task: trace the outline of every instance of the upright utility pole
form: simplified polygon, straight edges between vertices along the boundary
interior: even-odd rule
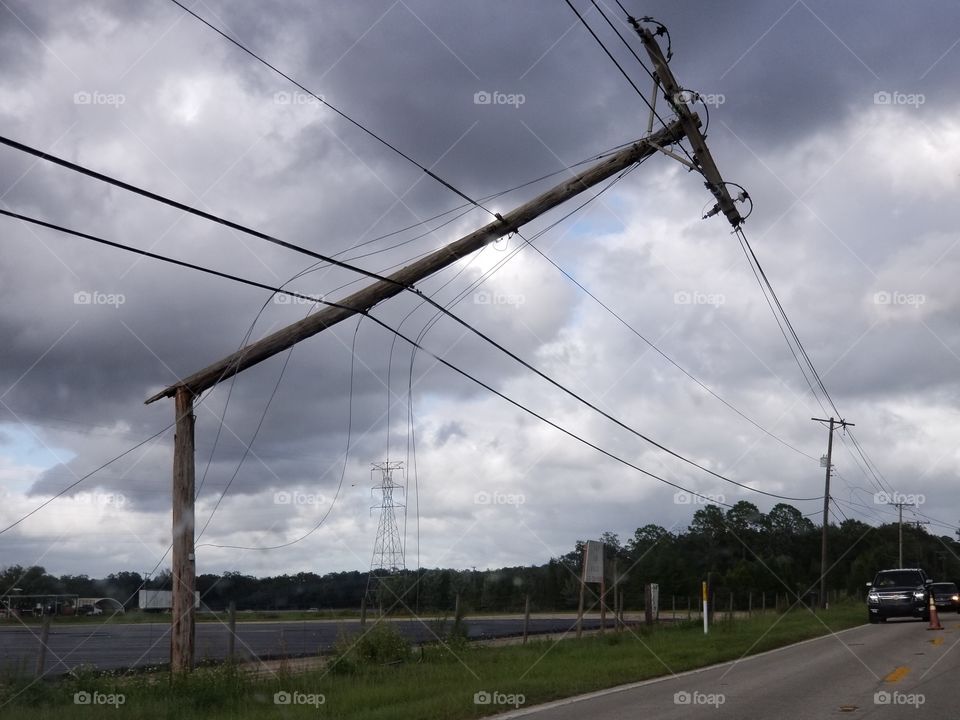
[[[832,454],[833,434],[836,426],[842,427],[855,426],[855,423],[849,423],[842,419],[836,420],[831,416],[829,419],[811,418],[813,421],[829,423],[828,446],[826,458],[825,483],[821,545],[820,582],[820,607],[825,609],[828,605],[826,582],[828,547],[828,536],[830,489],[830,485],[832,466]]]
[[[171,669],[174,673],[191,671],[194,660],[194,595],[195,591],[194,522],[194,443],[193,398],[227,379],[340,322],[370,309],[490,243],[519,229],[546,212],[683,138],[687,128],[699,128],[699,118],[684,107],[683,122],[677,120],[557,185],[510,212],[496,216],[495,220],[399,270],[384,280],[378,280],[338,301],[337,306],[329,306],[259,340],[166,388],[146,400],[147,404],[163,398],[176,397],[176,439],[174,445],[173,494],[173,547],[172,566],[174,583],[171,637]]]
[[[195,555],[195,527],[194,504],[195,495],[194,420],[193,395],[189,389],[181,387],[177,389],[175,397],[176,420],[174,446],[173,489],[172,495],[173,505],[171,644],[171,672],[183,673],[192,671],[194,657],[195,619],[194,613],[196,576]]]
[[[898,507],[899,518],[898,521],[898,567],[904,568],[903,551],[903,506],[908,503],[900,502],[891,502],[887,504]],[[919,520],[906,523],[908,524],[915,524],[918,528],[922,525],[929,524],[929,521],[920,521]]]
[[[898,522],[898,568],[903,568],[904,565],[903,560],[903,519],[902,514],[904,502],[897,502],[895,503],[888,503],[897,507],[899,515]]]

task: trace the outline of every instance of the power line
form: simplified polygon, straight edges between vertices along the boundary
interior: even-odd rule
[[[820,498],[804,498],[781,495],[754,488],[726,477],[668,448],[616,418],[567,388],[462,319],[444,308],[417,289],[386,276],[363,269],[268,235],[235,222],[189,206],[59,158],[0,136],[0,142],[33,155],[176,208],[269,242],[394,285],[418,296],[497,349],[559,389],[629,432],[676,458],[728,483],[774,498],[795,501],[812,501]],[[126,246],[4,210],[3,214],[60,231],[120,248]],[[356,308],[350,308],[332,303],[322,303],[354,312]],[[142,251],[148,256],[157,259],[161,256]],[[190,268],[190,263],[176,262]],[[270,291],[271,286],[262,286]]]
[[[855,448],[873,477],[881,488],[885,485],[888,490],[892,492],[893,488],[873,462],[869,459],[852,432],[849,432],[850,438],[853,443]]]
[[[605,193],[646,159],[637,164],[626,169],[613,178],[600,190],[579,205],[538,232],[529,239],[524,238],[524,244],[518,246],[488,270],[457,293],[443,307],[448,310],[457,305],[469,294],[484,283],[527,246],[535,247],[532,243]],[[397,338],[396,334],[392,339],[388,360],[387,391],[388,402],[387,411],[387,440],[389,449],[390,430],[391,386],[391,374],[394,351]],[[412,411],[411,407],[413,386],[413,368],[416,352],[415,347],[411,352],[408,380],[407,396],[408,400],[408,456],[410,440],[409,424]],[[426,321],[416,337],[417,342],[421,342],[443,315],[442,311],[437,311]],[[434,296],[466,271],[479,254],[477,254],[454,275],[445,282],[435,291]],[[409,318],[427,302],[422,300],[402,318],[397,328],[400,329]]]
[[[363,319],[362,314],[358,319],[357,325],[354,331],[351,347],[351,356],[348,393],[347,436],[342,469],[336,490],[330,505],[321,519],[306,533],[290,541],[281,544],[270,546],[244,546],[210,543],[200,544],[196,547],[212,547],[226,549],[235,549],[257,551],[263,551],[280,549],[291,546],[307,538],[317,531],[327,520],[337,502],[341,492],[349,459],[352,436],[352,425],[354,394],[354,384],[357,336]],[[208,525],[213,516],[212,512],[207,524]]]
[[[558,271],[598,304],[608,313],[656,352],[695,383],[738,415],[778,442],[797,453],[811,460],[817,461],[819,459],[799,449],[775,434],[748,416],[701,381],[690,372],[680,365],[653,342],[646,337],[620,315],[600,299],[580,282],[537,247],[532,246],[537,253]]]
[[[171,422],[162,429],[105,462],[90,472],[74,481],[30,511],[0,531],[0,536],[15,527],[75,487],[100,471],[168,431],[176,422]]]
[[[652,112],[655,112],[653,107],[646,99],[645,95],[638,87],[630,76],[624,69],[604,43],[594,31],[570,0],[565,0],[566,3],[576,16],[580,22],[587,30],[628,83],[639,96],[645,101]],[[594,6],[600,13],[606,20],[606,18],[594,2]],[[634,57],[639,61],[640,59],[634,53]],[[658,118],[663,124],[663,119],[658,116]]]
[[[711,394],[739,415],[766,433],[791,449],[811,459],[816,459],[799,450],[761,426],[722,398],[663,353],[655,346],[622,319],[619,315],[615,313],[586,289],[541,252],[535,248],[540,254],[585,292],[593,298],[610,313],[639,337],[646,342],[665,358]],[[583,16],[578,12],[570,0],[566,0],[567,4],[621,73],[627,80],[631,86],[644,101],[661,122],[665,124],[663,118],[656,114],[655,108],[647,101],[645,95],[639,89],[600,38],[590,27]],[[659,85],[659,80],[648,68],[595,0],[590,0],[593,6],[614,32],[631,54],[655,82]],[[798,345],[799,350],[809,363],[814,375],[828,398],[830,398],[823,383],[809,359],[796,334],[784,312],[783,316]],[[782,307],[757,260],[757,270],[754,270],[755,275],[758,269],[770,288],[771,294],[782,313]],[[626,10],[623,5],[618,2],[622,11],[626,14],[630,22],[639,33],[639,28],[635,20]],[[740,232],[744,241],[752,256],[753,252],[741,230]],[[781,330],[786,340],[786,334],[781,326]],[[801,366],[801,370],[806,380],[806,374]],[[788,340],[788,344],[793,354],[793,349]],[[794,352],[795,358],[799,364],[799,360]],[[778,326],[781,322],[777,318]],[[666,27],[662,28],[666,33]]]
[[[104,174],[0,135],[0,143],[17,150],[125,190],[179,210],[216,223],[290,250],[301,253],[338,267],[352,271],[376,280],[390,283],[398,286],[405,287],[397,281],[306,248],[280,239],[219,216],[210,213]]]
[[[244,444],[244,450],[235,470],[223,489],[205,523],[196,536],[197,540],[202,537],[240,471],[245,460],[249,454],[267,416],[269,408],[273,401],[279,388],[293,352],[293,345],[287,354],[277,379],[261,414],[250,441]],[[221,427],[224,421],[221,417]]]
[[[772,285],[742,228],[738,226],[735,230],[750,264],[766,298],[768,290],[776,306],[776,311],[768,298],[768,304],[795,359],[811,391],[821,408],[827,413],[806,373],[780,322],[781,316],[787,328],[817,385],[829,404],[837,415],[842,417],[825,384],[808,353],[804,347],[792,323],[786,313]],[[849,434],[857,453],[872,476],[871,478],[860,468],[869,481],[874,483],[881,492],[885,486],[892,491],[892,486],[886,481],[850,430]],[[859,467],[860,463],[851,452],[851,456]],[[844,447],[849,451],[841,435]]]
[[[441,364],[527,413],[583,444],[618,462],[660,482],[710,502],[730,507],[728,503],[721,503],[648,471],[591,442],[520,403],[434,353],[366,311],[358,312],[390,332],[395,334],[418,350],[427,354]],[[118,243],[16,213],[0,208],[0,214],[129,252],[233,281],[275,293],[281,293],[308,301],[341,308],[346,307],[330,301],[321,300],[293,291],[280,288],[206,267]],[[770,495],[770,494],[728,479],[726,481],[751,491]]]
[[[630,433],[681,461],[723,481],[760,494],[779,499],[795,501],[811,501],[819,498],[813,497],[809,498],[786,496],[754,488],[729,478],[667,447],[608,413],[552,378],[493,339],[418,290],[406,286],[396,281],[390,281],[420,297],[459,324],[527,369],[589,408]],[[130,250],[160,260],[163,256],[90,235],[48,222],[0,209],[0,213],[21,220],[120,249]],[[175,264],[196,269],[201,267],[184,261],[172,260]],[[319,301],[326,305],[355,311],[356,309],[325,301]],[[210,272],[231,280],[236,277],[219,271]],[[243,227],[231,221],[220,219],[223,223],[229,223],[238,228]],[[271,286],[260,284],[263,289],[274,290]],[[372,276],[383,277],[377,274],[363,271]],[[316,254],[302,248],[302,251],[314,255]],[[296,250],[297,246],[283,243]],[[317,302],[316,298],[310,298],[311,302]],[[255,235],[264,236],[263,232]]]
[[[438,218],[455,211],[463,210],[452,218],[417,236],[380,250],[360,255],[353,255],[345,260],[349,262],[402,246],[419,239],[427,236],[465,216],[474,209],[467,204],[462,204],[457,207],[399,231],[395,231],[356,245],[349,249],[355,249],[370,243],[399,233]],[[625,143],[614,147],[595,155],[494,194],[481,198],[481,203],[498,198],[515,191],[532,185],[559,174],[567,172],[586,163],[606,157],[630,143]],[[382,274],[430,254],[434,250],[429,250],[377,271]],[[342,290],[361,281],[364,278],[357,278],[330,290],[328,294]],[[300,273],[298,277],[322,268],[322,263],[317,262]],[[332,255],[336,258],[349,250],[345,250]],[[645,161],[646,157],[639,162]]]
[[[831,497],[831,501],[832,501],[837,512],[839,512],[845,521],[849,520],[849,519],[837,503],[835,499]],[[836,514],[835,517],[836,520]]]
[[[453,185],[417,161],[394,145],[318,95],[247,47],[239,41],[228,35],[201,16],[177,0],[169,0],[174,4],[244,52],[285,79],[353,125],[415,166],[436,181],[471,204],[495,216],[496,214],[491,212]]]
[[[570,0],[564,0],[567,4],[614,65],[619,71],[657,119],[666,127],[666,122],[624,69],[604,43],[578,11]],[[655,83],[656,87],[660,87],[660,80],[646,65],[594,0],[590,0],[593,5],[614,31],[647,74]],[[687,157],[694,168],[698,173],[703,174],[702,170],[696,160],[682,144],[677,144]],[[639,27],[635,25],[634,29],[639,33]]]
[[[840,439],[845,449],[860,472],[868,483],[872,484],[875,489],[879,492],[883,492],[885,491],[882,485],[877,482],[875,474],[874,476],[870,476],[858,456],[853,453],[841,435]]]
[[[768,290],[790,334],[819,388],[837,415],[842,417],[818,372],[799,338],[776,293],[745,234],[742,227],[737,227],[735,231],[742,241],[764,285]]]
[[[744,241],[745,236],[738,235],[738,240],[748,262],[748,264],[756,279],[766,302],[791,353],[804,379],[808,386],[815,401],[819,404],[825,415],[829,414],[824,406],[820,401],[811,381],[810,381],[802,363],[789,338],[782,322],[768,294],[768,292],[754,263],[747,245]]]
[[[427,236],[465,216],[476,208],[469,203],[464,203],[426,219],[353,245],[348,248],[333,254],[332,257],[337,257],[375,242],[394,236],[423,225],[455,212],[462,211],[451,218],[425,232],[403,241],[387,247],[359,255],[353,255],[345,259],[349,262],[391,250],[405,245]],[[479,202],[488,202],[513,192],[536,184],[590,162],[602,159],[632,143],[624,143],[561,168],[495,193],[480,198]],[[341,289],[359,281],[355,280],[336,289]],[[320,262],[309,270],[320,269]]]
[[[672,456],[697,468],[721,480],[758,493],[779,499],[795,501],[810,501],[823,498],[806,498],[786,496],[750,487],[731,479],[704,466],[671,449],[625,423],[551,377],[514,353],[501,344],[453,313],[426,296],[422,296],[424,300],[435,307],[456,322],[552,385],[623,429]]]

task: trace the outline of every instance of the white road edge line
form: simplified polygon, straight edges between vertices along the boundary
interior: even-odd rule
[[[581,702],[635,689],[654,684],[701,673],[732,665],[744,663],[755,658],[759,658],[790,649],[847,633],[868,626],[864,624],[855,627],[827,634],[735,660],[723,662],[674,674],[617,686],[530,707],[490,716],[496,720],[508,720],[527,716]]]

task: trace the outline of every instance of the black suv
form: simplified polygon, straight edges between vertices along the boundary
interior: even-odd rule
[[[936,582],[929,586],[930,590],[934,597],[935,605],[938,611],[948,611],[960,613],[960,592],[954,582]]]
[[[885,622],[889,617],[914,617],[929,621],[929,587],[933,582],[921,568],[903,568],[878,571],[872,583],[867,583],[868,591],[867,598],[869,623]]]

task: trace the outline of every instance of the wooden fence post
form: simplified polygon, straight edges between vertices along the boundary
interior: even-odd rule
[[[230,601],[228,610],[229,614],[228,621],[228,628],[229,632],[228,641],[228,662],[232,663],[235,662],[236,621],[236,605],[234,601]]]
[[[43,617],[36,666],[36,676],[39,677],[43,676],[46,659],[51,620],[51,616],[45,614]]]

